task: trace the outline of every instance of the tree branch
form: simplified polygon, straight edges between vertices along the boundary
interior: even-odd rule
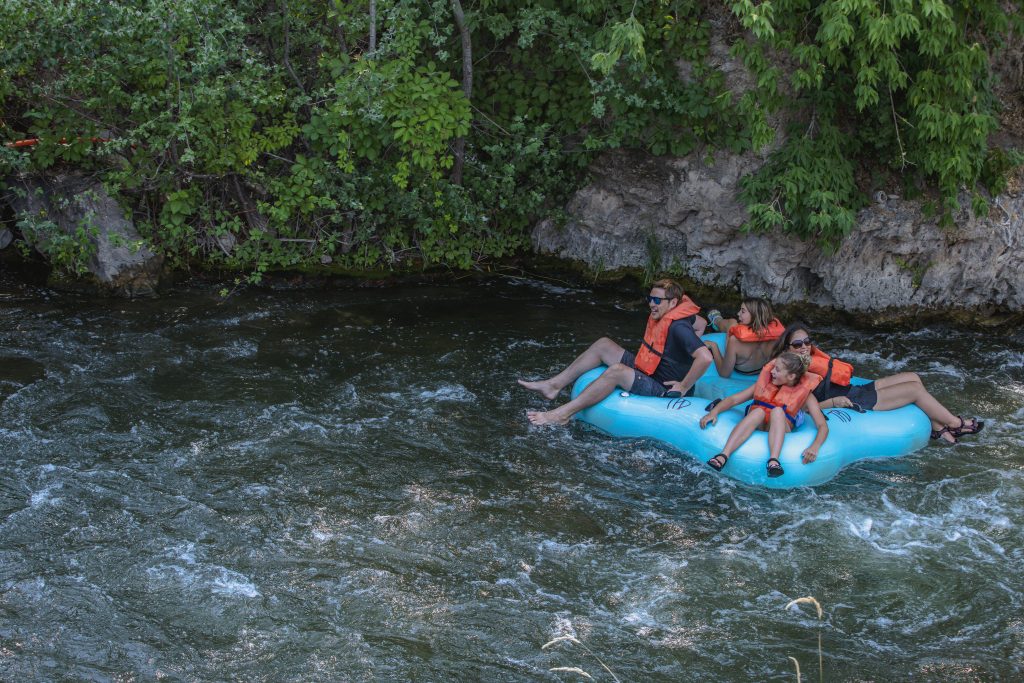
[[[462,65],[463,69],[462,80],[463,91],[468,103],[472,103],[473,71],[472,48],[471,36],[460,0],[450,0],[455,22],[461,36],[462,50]],[[454,151],[455,158],[450,180],[457,185],[461,185],[463,172],[465,152],[465,137],[464,135],[455,140]]]

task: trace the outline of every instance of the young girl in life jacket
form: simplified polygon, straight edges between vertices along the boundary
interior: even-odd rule
[[[700,420],[701,429],[715,423],[722,412],[752,399],[753,403],[745,416],[731,432],[721,452],[707,461],[708,465],[719,471],[725,466],[730,456],[758,429],[768,431],[769,457],[767,464],[767,477],[777,477],[785,473],[778,458],[786,434],[803,423],[805,409],[810,414],[817,428],[817,434],[811,445],[803,452],[802,462],[806,464],[814,461],[828,434],[827,423],[812,392],[821,378],[807,371],[808,363],[803,356],[786,352],[764,366],[756,383],[744,390],[723,399]]]
[[[805,323],[795,323],[788,326],[776,344],[774,355],[792,352],[808,357],[810,371],[821,375],[823,380],[813,392],[822,408],[853,408],[859,410],[888,411],[914,403],[930,418],[932,425],[931,438],[955,444],[961,436],[976,434],[982,430],[984,423],[976,418],[965,419],[954,414],[929,393],[917,373],[905,372],[881,378],[864,385],[852,385],[853,366],[830,356],[815,346]]]
[[[767,300],[759,298],[746,298],[742,302],[735,319],[723,318],[717,310],[709,311],[709,317],[713,328],[726,333],[726,344],[723,352],[714,341],[704,342],[712,353],[717,373],[722,377],[728,377],[734,371],[745,374],[757,374],[771,357],[773,344],[784,333],[784,326],[774,315],[771,305]]]

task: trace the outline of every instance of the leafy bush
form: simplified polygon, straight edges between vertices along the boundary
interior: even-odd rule
[[[750,229],[762,230],[775,225],[832,246],[853,227],[851,211],[857,208],[862,193],[855,180],[855,163],[880,165],[912,184],[924,182],[938,190],[946,213],[957,208],[960,188],[972,190],[975,209],[986,209],[979,188],[997,189],[1009,168],[987,142],[997,123],[988,52],[1003,47],[1011,35],[1021,36],[1021,4],[996,0],[820,0],[777,0],[755,4],[750,0],[732,2],[732,11],[757,40],[738,43],[736,52],[759,72],[763,84],[760,101],[770,110],[785,106],[809,124],[807,133],[791,135],[772,155],[770,162],[744,184],[751,211]],[[764,56],[769,49],[789,56],[795,66],[787,83]]]
[[[0,148],[0,175],[73,168],[98,174],[129,211],[151,245],[174,265],[236,268],[254,281],[274,268],[390,268],[438,265],[462,269],[524,248],[532,224],[560,210],[597,152],[626,145],[673,156],[719,148],[739,151],[762,148],[775,138],[767,115],[785,106],[799,124],[744,187],[753,230],[782,229],[829,246],[850,230],[862,193],[856,179],[865,160],[938,189],[951,209],[960,187],[995,189],[1020,157],[988,149],[987,140],[996,123],[987,55],[1021,25],[1020,2],[1004,13],[1000,0],[817,0],[735,1],[725,15],[719,3],[673,0],[642,3],[615,1],[484,0],[468,8],[461,25],[459,0],[377,0],[374,4],[312,1],[121,0],[114,3],[41,3],[30,0],[0,0],[0,138],[40,138],[31,149]],[[732,94],[712,58],[712,32],[735,39],[734,52],[756,77],[756,90]],[[462,28],[470,35],[472,79],[464,78]],[[31,227],[45,241],[48,226],[42,221]],[[789,60],[794,67],[787,77],[779,65]],[[81,259],[65,248],[70,263]]]

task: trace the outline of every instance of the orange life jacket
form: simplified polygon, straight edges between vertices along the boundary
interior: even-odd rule
[[[736,337],[739,340],[745,342],[762,342],[775,340],[782,336],[786,329],[776,317],[769,323],[766,329],[759,333],[755,332],[749,325],[737,324],[729,328],[728,335]]]
[[[753,407],[759,408],[765,412],[765,421],[767,422],[771,412],[776,407],[782,407],[791,423],[795,425],[797,414],[806,402],[808,397],[821,380],[820,376],[809,371],[804,374],[796,385],[792,386],[787,385],[777,386],[771,382],[771,371],[777,362],[773,360],[764,366],[755,385],[753,400]]]
[[[816,347],[812,347],[812,353],[808,371],[818,375],[828,384],[834,384],[842,386],[849,386],[855,368],[850,364],[829,356]]]
[[[668,311],[657,321],[649,317],[642,344],[636,356],[634,367],[647,375],[652,376],[661,361],[668,336],[669,328],[673,322],[696,314],[701,310],[688,296],[684,295],[676,306]]]

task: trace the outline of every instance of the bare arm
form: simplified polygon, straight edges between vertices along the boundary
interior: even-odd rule
[[[691,355],[694,360],[687,374],[680,382],[668,383],[677,385],[676,391],[680,391],[684,395],[689,391],[712,363],[713,359],[710,351],[706,347],[702,346],[697,349]]]
[[[717,417],[724,411],[730,409],[747,401],[753,398],[754,390],[754,385],[752,385],[741,391],[726,397],[722,400],[705,415],[700,419],[700,426],[703,430],[709,422],[713,424],[717,423]]]
[[[803,463],[806,464],[814,461],[817,457],[820,448],[826,440],[829,431],[826,419],[819,406],[818,402],[813,395],[809,395],[805,407],[806,411],[810,414],[815,424],[817,431],[815,438],[811,445],[803,451]]]
[[[823,401],[819,401],[818,405],[821,409],[834,408],[848,408],[853,405],[852,401],[847,397],[843,396],[837,396]]]
[[[716,365],[720,377],[729,377],[735,368],[737,357],[737,346],[738,340],[734,337],[727,334],[726,345],[726,350],[721,363]]]
[[[713,361],[720,376],[721,376],[721,370],[719,369],[724,361],[721,351],[716,342],[712,341],[706,341],[705,345],[711,353],[713,358]]]

